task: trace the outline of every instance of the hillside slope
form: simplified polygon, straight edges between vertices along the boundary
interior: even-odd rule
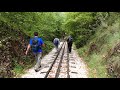
[[[112,17],[112,15],[105,21],[100,21],[102,22],[100,26],[95,29],[97,30],[94,36],[92,36],[91,40],[83,47],[79,49],[78,50],[80,56],[84,57],[85,61],[87,62],[90,69],[89,68],[90,75],[88,76],[96,78],[99,77],[97,78],[114,77],[120,77],[120,21],[119,16],[117,16],[113,15]]]
[[[0,77],[13,77],[15,74],[14,69],[17,68],[17,69],[21,68],[29,63],[32,63],[33,61],[31,55],[28,57],[27,55],[27,57],[26,59],[25,52],[28,42],[29,38],[29,36],[28,36],[20,30],[14,28],[8,25],[4,22],[1,21],[0,24],[1,22],[0,27],[0,36],[1,34],[0,41]],[[29,58],[29,60],[30,61],[24,61],[28,59],[27,58]]]

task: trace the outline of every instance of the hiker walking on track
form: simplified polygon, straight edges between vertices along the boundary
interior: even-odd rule
[[[38,36],[38,32],[34,32],[34,38],[31,38],[27,47],[27,49],[25,53],[27,55],[28,52],[31,47],[33,53],[35,56],[35,58],[37,62],[35,66],[35,71],[37,72],[41,66],[42,52],[42,47],[45,46],[43,41],[41,37],[40,39]]]
[[[73,40],[73,39],[70,35],[67,40],[68,48],[68,52],[71,53],[72,46]]]
[[[55,47],[57,52],[58,52],[58,47],[60,43],[60,40],[57,38],[56,37],[53,41]]]

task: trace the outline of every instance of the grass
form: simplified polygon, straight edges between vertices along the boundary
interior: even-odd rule
[[[35,65],[35,61],[33,62],[32,63],[30,57],[25,57],[27,58],[23,57],[21,58],[24,60],[25,64],[21,64],[17,62],[17,58],[13,58],[14,63],[14,67],[12,71],[14,74],[14,78],[19,77],[23,74],[24,74],[26,70],[34,66]]]
[[[13,71],[15,74],[15,79],[17,77],[21,77],[21,75],[25,74],[26,70],[33,67],[33,64],[25,65],[27,66],[22,66],[19,64],[18,64],[14,67]]]
[[[103,56],[98,54],[94,53],[90,55],[87,54],[87,51],[88,47],[84,46],[86,47],[84,47],[80,49],[78,49],[78,52],[81,57],[83,57],[83,59],[86,63],[88,67],[89,71],[88,76],[90,78],[107,78],[107,72],[106,74],[107,70],[106,72],[105,61],[103,60]]]
[[[85,59],[89,59],[87,60],[88,62],[88,67],[90,67],[89,73],[90,71],[89,76],[91,78],[106,78],[107,77],[106,74],[106,69],[104,65],[104,63],[103,65],[101,58],[102,60],[101,56],[94,53],[95,54],[93,54],[89,57]]]
[[[15,65],[15,69],[14,67],[13,72],[15,72],[16,76],[17,76],[22,73],[24,73],[23,69],[24,71],[24,68],[20,65],[18,63],[16,67]]]

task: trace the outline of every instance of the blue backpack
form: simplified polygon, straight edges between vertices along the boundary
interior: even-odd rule
[[[54,44],[57,45],[59,44],[59,41],[57,40],[55,40]]]
[[[32,51],[37,52],[41,47],[39,43],[39,42],[38,38],[33,38],[32,43]]]

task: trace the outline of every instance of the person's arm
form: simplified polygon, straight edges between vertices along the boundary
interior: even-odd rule
[[[27,47],[27,49],[25,53],[27,55],[28,52],[32,44],[32,40],[31,38]]]
[[[27,55],[28,52],[31,46],[29,45],[31,44],[28,44],[27,49],[25,53]]]
[[[45,44],[43,42],[42,47],[45,47]]]
[[[42,47],[45,47],[45,45],[42,39],[40,39],[40,44],[41,42]]]

